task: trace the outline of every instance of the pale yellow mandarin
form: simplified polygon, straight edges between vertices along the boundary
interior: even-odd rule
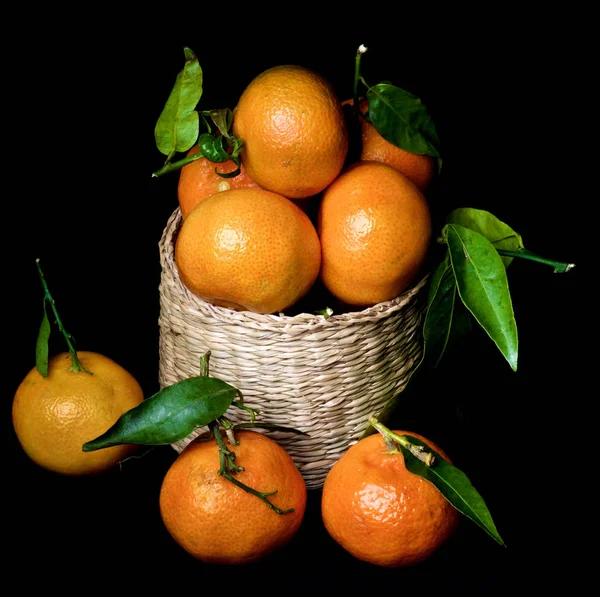
[[[90,372],[80,371],[76,373],[70,370],[71,360],[68,353],[60,353],[49,360],[48,377],[43,377],[34,367],[25,377],[19,386],[14,397],[12,408],[13,425],[18,439],[24,450],[32,460],[42,467],[55,472],[70,475],[78,475],[102,472],[114,466],[129,455],[136,447],[131,445],[117,446],[93,452],[82,452],[83,443],[96,438],[112,426],[123,413],[141,403],[143,399],[142,389],[134,377],[116,362],[98,353],[78,351],[78,357],[84,368]]]

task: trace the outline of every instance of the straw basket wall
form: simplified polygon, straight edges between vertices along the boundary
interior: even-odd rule
[[[200,357],[210,349],[210,375],[226,381],[242,392],[245,404],[260,411],[260,421],[295,427],[305,432],[306,436],[277,431],[262,430],[285,447],[302,473],[308,488],[321,488],[328,471],[346,450],[358,440],[367,427],[369,415],[378,413],[390,398],[402,390],[421,355],[420,329],[425,309],[425,278],[397,298],[357,312],[334,315],[326,319],[320,315],[302,314],[291,316],[239,312],[211,305],[192,294],[180,281],[174,259],[174,243],[183,218],[177,208],[168,220],[159,244],[161,265],[159,336],[159,381],[161,388],[199,373]],[[248,421],[248,415],[232,407],[226,414],[234,422]],[[179,452],[195,437],[207,429],[203,428],[171,446]]]

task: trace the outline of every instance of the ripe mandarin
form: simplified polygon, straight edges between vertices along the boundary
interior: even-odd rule
[[[358,162],[341,174],[324,192],[319,208],[317,227],[322,249],[321,281],[335,297],[349,305],[368,306],[395,298],[415,280],[427,256],[431,235],[431,220],[428,204],[422,192],[405,176],[390,166],[376,162]]]
[[[167,472],[160,489],[160,512],[167,531],[181,547],[196,558],[206,563],[221,564],[244,564],[258,560],[287,544],[297,532],[303,519],[306,505],[306,484],[289,454],[275,441],[260,433],[251,431],[238,431],[235,435],[238,445],[227,447],[236,453],[235,464],[245,468],[234,477],[254,490],[266,493],[277,491],[267,499],[282,510],[294,509],[291,513],[278,514],[260,499],[217,474],[220,467],[218,446],[215,439],[191,442],[176,459]]]
[[[237,167],[233,161],[229,161],[221,163],[214,163],[203,157],[188,164],[180,170],[177,191],[179,206],[184,219],[197,204],[208,196],[225,190],[241,188],[259,187],[247,174],[242,164],[240,168],[240,172],[237,176],[230,178],[220,176],[217,172],[232,173]],[[187,156],[195,155],[200,148],[196,145],[188,151]]]
[[[333,539],[356,558],[383,567],[402,567],[416,564],[428,558],[452,535],[458,524],[460,515],[432,483],[406,469],[402,452],[388,453],[383,437],[378,433],[362,439],[351,447],[333,466],[325,479],[322,495],[322,516],[325,527]],[[397,430],[398,435],[408,434],[422,441],[448,461],[447,455],[433,442],[416,433]]]
[[[334,180],[343,167],[348,148],[348,130],[341,105],[331,84],[319,74],[301,66],[284,65],[271,68],[258,75],[244,90],[233,112],[233,133],[245,142],[241,158],[249,176],[262,187],[292,199],[299,199],[316,195]]]
[[[385,139],[376,129],[374,125],[363,117],[360,117],[360,125],[362,146],[360,161],[374,161],[383,163],[391,166],[406,176],[418,186],[420,190],[425,191],[429,186],[435,174],[435,161],[432,156],[413,153],[398,147]],[[368,110],[368,102],[365,98],[359,103],[361,113],[364,117]],[[345,100],[343,104],[353,105],[353,100]]]
[[[318,276],[321,256],[319,240],[314,226],[305,212],[287,198],[264,189],[248,188],[224,191],[210,196],[197,205],[182,223],[175,245],[175,259],[182,282],[195,294],[204,300],[216,305],[262,313],[276,313],[284,311],[308,293]]]

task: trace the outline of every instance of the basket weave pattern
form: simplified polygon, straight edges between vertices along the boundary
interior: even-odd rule
[[[294,427],[304,432],[306,436],[271,430],[260,430],[279,442],[290,454],[305,479],[308,488],[320,488],[330,468],[350,446],[358,440],[367,427],[369,415],[378,413],[388,400],[404,388],[421,355],[420,330],[425,307],[424,294],[425,278],[397,298],[357,312],[334,315],[327,319],[315,314],[283,315],[267,315],[236,311],[212,305],[193,295],[181,282],[174,259],[174,243],[183,218],[177,208],[168,220],[159,244],[161,268],[159,334],[159,383],[161,388],[199,374],[200,357],[210,349],[210,375],[221,379],[239,389],[246,405],[260,411],[259,421]],[[248,421],[248,414],[232,407],[226,414],[234,422]],[[179,452],[205,428],[201,428],[171,446]]]

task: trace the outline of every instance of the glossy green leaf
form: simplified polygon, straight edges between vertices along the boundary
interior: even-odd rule
[[[400,444],[398,446],[404,456],[405,466],[409,471],[422,477],[434,485],[448,501],[460,512],[478,525],[500,544],[504,546],[504,542],[499,534],[485,502],[481,496],[464,473],[447,461],[421,441],[409,435],[405,435],[409,442],[424,447],[435,455],[435,462],[429,467]]]
[[[449,213],[446,220],[447,224],[456,224],[476,231],[484,236],[498,249],[513,251],[520,250],[524,248],[522,237],[510,227],[488,211],[471,208],[458,208]],[[506,268],[511,263],[512,257],[500,256]]]
[[[428,301],[428,307],[423,326],[424,346],[424,352],[422,361],[434,368],[438,365],[451,340],[463,335],[472,329],[469,312],[463,306],[459,299],[453,270],[448,255],[436,269],[432,277]]]
[[[230,160],[231,156],[227,152],[224,143],[224,136],[219,136],[215,137],[212,133],[201,133],[198,139],[198,145],[202,155],[212,162],[221,163]]]
[[[121,444],[163,445],[182,440],[197,428],[208,424],[224,414],[239,393],[237,389],[217,378],[201,376],[188,378],[163,389],[137,406],[123,414],[112,427],[99,437],[83,445],[83,451],[92,451]]]
[[[463,303],[495,343],[508,362],[512,369],[516,371],[518,358],[518,335],[505,268],[500,257],[491,242],[478,232],[456,224],[447,224],[443,230],[443,237],[448,246],[451,265],[454,273],[459,295]]]
[[[184,68],[178,73],[175,84],[155,127],[155,138],[157,147],[161,153],[170,157],[177,152],[186,152],[192,147],[198,138],[199,128],[199,114],[195,109],[202,95],[203,74],[197,58],[193,51],[184,47],[185,59]]]
[[[440,145],[438,135],[432,119],[428,111],[419,98],[404,90],[388,83],[381,83],[367,90],[367,96],[369,117],[375,128],[387,141],[405,150],[418,154],[424,154],[436,157],[440,157]]]
[[[43,318],[39,330],[36,343],[36,368],[43,377],[48,377],[48,358],[49,352],[48,343],[51,332],[51,328],[47,313],[46,304],[46,300],[44,297],[43,304]]]

